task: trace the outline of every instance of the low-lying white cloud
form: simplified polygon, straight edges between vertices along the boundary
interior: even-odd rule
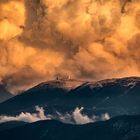
[[[27,113],[29,112],[23,113],[23,112],[20,114],[16,116],[0,116],[0,123],[11,121],[20,121],[29,122],[29,123],[38,121],[43,120],[48,120],[55,119],[65,123],[79,124],[83,124],[90,123],[98,121],[104,121],[110,119],[110,117],[108,113],[102,114],[100,115],[102,116],[98,116],[94,115],[91,117],[90,117],[82,112],[84,109],[84,107],[78,108],[80,107],[76,107],[74,111],[71,113],[66,113],[64,114],[57,112],[57,115],[53,115],[49,114],[45,115],[45,110],[41,107],[36,106],[36,109],[37,113]]]
[[[83,124],[99,121],[105,121],[109,119],[110,119],[110,117],[108,113],[103,114],[100,116],[93,115],[92,117],[87,116],[89,115],[83,114],[82,115],[82,111],[85,109],[83,107],[79,108],[77,107],[72,114],[72,116],[74,120],[76,123],[77,124]]]
[[[101,115],[101,120],[106,121],[104,120],[109,120],[110,118],[109,114],[107,113]]]
[[[95,121],[91,118],[90,118],[86,115],[81,113],[81,112],[84,108],[83,107],[79,108],[77,107],[73,113],[72,114],[72,115],[74,119],[77,124],[83,124],[93,122]]]
[[[27,113],[29,112],[23,113],[23,112],[20,114],[16,116],[0,116],[0,123],[11,121],[22,121],[32,123],[30,122],[35,122],[41,120],[46,120],[51,118],[47,118],[44,113],[44,109],[41,107],[36,106],[36,109],[37,113]]]
[[[65,123],[83,124],[96,122],[99,121],[105,121],[109,119],[110,119],[110,117],[108,113],[101,114],[100,116],[94,115],[90,117],[87,115],[81,112],[84,110],[84,107],[78,108],[80,107],[76,107],[74,111],[70,114],[71,113],[62,114],[58,112],[57,113],[59,120]]]

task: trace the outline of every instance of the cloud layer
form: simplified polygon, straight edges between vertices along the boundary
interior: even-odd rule
[[[32,114],[27,112],[25,113],[22,112],[22,113],[16,116],[0,116],[0,123],[2,123],[10,121],[22,121],[32,123],[30,122],[35,122],[41,120],[46,120],[51,118],[47,118],[44,113],[44,109],[43,108],[39,108],[37,105],[36,110],[38,113],[34,113]]]
[[[61,114],[58,112],[57,112],[59,120],[65,123],[70,123],[79,124],[83,124],[100,121],[105,121],[110,119],[110,115],[107,113],[99,115],[101,116],[93,115],[90,117],[87,115],[83,113],[84,107],[78,108],[80,107],[76,107],[74,111],[71,113]]]
[[[55,1],[49,0],[1,0],[0,5],[0,78],[2,82],[7,84],[7,87],[13,91],[23,90],[24,89],[43,80],[51,79],[58,74],[67,75],[67,74],[74,78],[99,80],[105,78],[139,75],[140,73],[139,55],[140,51],[139,47],[140,43],[139,39],[140,37],[140,0],[65,0],[59,0]]]
[[[83,107],[79,108],[78,107],[76,108],[75,109],[72,113],[60,114],[62,113],[57,112],[57,115],[45,114],[45,110],[41,107],[36,106],[36,109],[37,113],[27,113],[29,112],[23,113],[23,112],[20,114],[16,116],[0,116],[0,123],[2,123],[10,121],[20,121],[29,122],[29,123],[38,121],[43,120],[49,120],[53,119],[61,121],[65,123],[78,124],[84,124],[92,122],[100,121],[104,121],[110,119],[110,117],[108,113],[102,114],[101,116],[97,116],[93,115],[94,116],[90,117],[87,115],[82,113],[82,112],[84,109]]]

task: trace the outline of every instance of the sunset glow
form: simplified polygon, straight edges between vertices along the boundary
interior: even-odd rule
[[[55,78],[59,74],[69,75],[73,78],[81,79],[98,80],[108,78],[132,76],[140,76],[140,4],[140,0],[131,0],[133,1],[125,0],[0,0],[0,81],[6,83],[9,89],[14,90],[26,89],[26,88],[42,81]]]

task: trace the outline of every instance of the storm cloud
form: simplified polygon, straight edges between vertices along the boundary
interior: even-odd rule
[[[54,78],[57,74],[68,75],[74,78],[96,80],[115,77],[134,76],[138,76],[140,73],[139,55],[140,49],[139,50],[140,42],[139,40],[140,36],[140,0],[53,0],[1,0],[0,3],[0,74],[0,80],[4,83],[6,83],[9,89],[14,91],[25,89],[32,85],[42,81]]]

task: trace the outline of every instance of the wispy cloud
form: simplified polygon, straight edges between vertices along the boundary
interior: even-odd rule
[[[59,120],[65,123],[69,123],[80,124],[84,124],[92,122],[101,121],[105,121],[109,119],[110,119],[110,115],[107,113],[101,114],[100,116],[94,115],[93,115],[90,117],[87,115],[81,112],[84,110],[84,107],[78,108],[80,107],[76,107],[74,111],[71,113],[62,114],[58,112],[57,112]]]
[[[37,106],[36,109],[37,113],[27,113],[29,112],[23,113],[23,112],[20,114],[16,116],[0,116],[0,123],[11,121],[19,121],[30,122],[28,123],[37,121],[42,120],[46,120],[51,118],[47,118],[44,113],[44,110],[41,106],[41,108]]]
[[[29,122],[29,123],[38,121],[43,120],[47,120],[56,119],[61,121],[65,123],[80,124],[84,124],[92,122],[100,121],[104,121],[110,119],[110,117],[108,113],[103,114],[100,116],[92,115],[94,116],[90,117],[87,115],[82,113],[82,112],[84,109],[83,107],[79,108],[80,107],[75,108],[75,109],[72,113],[68,113],[62,114],[58,112],[57,111],[57,115],[46,114],[44,113],[44,109],[41,107],[36,106],[36,109],[37,113],[27,113],[29,112],[23,113],[23,112],[20,114],[16,116],[0,116],[0,123],[11,121],[20,121]]]

